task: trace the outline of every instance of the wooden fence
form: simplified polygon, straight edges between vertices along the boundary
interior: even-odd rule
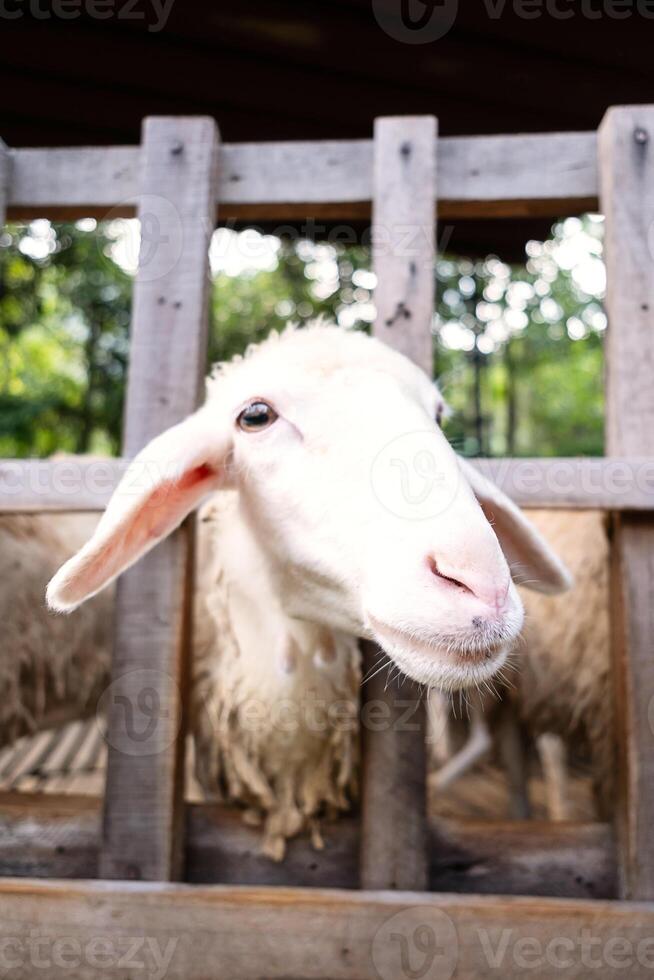
[[[130,458],[155,434],[197,406],[206,356],[210,236],[217,221],[362,220],[385,230],[384,247],[375,249],[377,334],[430,371],[436,218],[569,214],[590,208],[606,215],[607,305],[607,458],[603,460],[494,460],[481,463],[521,505],[602,508],[613,511],[613,624],[617,705],[616,762],[621,776],[615,827],[503,828],[484,849],[484,830],[459,828],[441,837],[427,820],[423,739],[395,728],[364,735],[361,826],[345,821],[337,852],[308,861],[300,843],[286,873],[257,860],[232,825],[202,807],[183,813],[183,742],[194,541],[193,519],[119,580],[113,680],[130,699],[135,667],[151,671],[162,708],[157,751],[140,758],[121,750],[128,740],[125,712],[110,711],[107,783],[99,844],[82,809],[69,813],[66,857],[38,833],[57,821],[54,803],[30,817],[38,875],[96,874],[112,883],[4,879],[0,899],[16,935],[61,934],[61,921],[71,922],[80,941],[96,935],[174,937],[178,945],[167,976],[297,977],[392,975],[398,950],[380,938],[389,918],[402,910],[452,925],[458,941],[458,976],[486,975],[494,966],[484,938],[509,925],[513,938],[576,943],[587,926],[604,944],[620,936],[634,948],[631,976],[650,975],[640,949],[654,928],[654,832],[654,436],[654,106],[612,108],[596,133],[440,138],[432,116],[378,119],[372,141],[222,145],[214,120],[206,118],[146,119],[141,147],[10,150],[0,146],[0,202],[11,220],[137,214],[161,231],[152,261],[139,267],[135,283],[124,453]],[[122,461],[82,464],[78,484],[56,485],[47,462],[4,460],[0,465],[0,509],[13,512],[102,509],[124,465]],[[433,895],[428,885],[472,890],[485,862],[499,891],[618,896],[621,901]],[[197,865],[200,852],[211,887],[176,884]],[[449,847],[465,855],[469,866],[438,876]],[[30,868],[0,842],[3,870],[23,874]],[[296,884],[360,886],[363,892],[271,887],[286,880]],[[0,810],[3,828],[27,825],[13,801]],[[495,967],[503,977],[523,975],[515,955]],[[401,696],[416,701],[416,718],[421,719],[417,692],[407,680]],[[579,976],[576,962],[552,971],[555,976]],[[365,697],[392,700],[372,682]],[[237,880],[262,883],[257,887],[234,887]]]

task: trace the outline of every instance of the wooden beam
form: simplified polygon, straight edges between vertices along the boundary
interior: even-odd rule
[[[10,187],[10,170],[11,160],[8,149],[2,140],[0,140],[0,228],[5,224],[9,191]]]
[[[102,975],[108,977],[139,975],[164,976],[169,980],[199,980],[213,975],[238,980],[289,978],[355,980],[365,977],[395,978],[427,967],[432,976],[469,978],[495,975],[510,980],[528,975],[563,978],[624,975],[637,979],[651,976],[654,906],[646,904],[538,898],[427,895],[333,890],[105,882],[72,882],[8,879],[0,884],[0,901],[3,911],[0,933],[4,958],[24,976],[42,975],[44,962],[49,977]]]
[[[118,147],[50,148],[46,149],[30,148],[12,150],[13,171],[8,204],[10,216],[14,219],[38,215],[49,216],[50,208],[58,209],[79,209],[78,213],[101,217],[109,211],[122,205],[125,212],[135,214],[139,192],[141,149],[137,147]]]
[[[102,877],[165,880],[181,876],[183,863],[183,834],[181,800],[183,777],[182,699],[186,681],[193,565],[193,525],[190,521],[118,580],[113,681],[108,693],[108,761],[101,866]],[[186,416],[200,403],[207,348],[209,275],[208,247],[214,226],[219,137],[213,119],[201,118],[150,118],[144,123],[140,205],[142,242],[134,296],[124,449],[130,458],[158,433]]]
[[[36,459],[0,459],[0,512],[31,513],[48,512],[99,511],[105,508],[127,465],[125,459],[76,457]]]
[[[429,884],[431,890],[456,893],[515,894],[585,898],[611,898],[616,896],[615,850],[610,826],[602,824],[430,820],[431,853]],[[261,831],[245,823],[239,810],[208,804],[186,805],[186,881],[196,883],[356,888],[358,884],[357,859],[361,829],[357,817],[344,817],[323,826],[325,849],[315,850],[306,836],[290,840],[284,862],[273,862],[261,853]],[[82,878],[96,878],[100,835],[100,802],[89,797],[46,794],[0,793],[0,876]]]
[[[406,355],[432,375],[433,354],[431,326],[434,302],[436,147],[436,120],[432,117],[390,118],[375,121],[373,180],[373,268],[377,277],[375,335]],[[363,644],[364,683],[361,716],[362,746],[362,829],[360,866],[362,887],[425,890],[428,876],[426,795],[425,712],[419,686],[403,675],[389,684],[385,655],[378,646],[367,642]],[[385,713],[382,724],[375,723],[381,709]]]
[[[629,458],[599,457],[543,458],[520,458],[476,459],[469,461],[481,472],[493,481],[520,506],[528,508],[581,509],[612,509],[628,511],[645,511],[654,509],[654,457],[636,456]]]
[[[431,329],[434,310],[435,214],[436,186],[436,120],[432,117],[394,117],[376,120],[374,140],[372,262],[377,279],[375,298],[377,315],[374,326],[375,336],[409,357],[431,376],[433,372],[433,337]]]
[[[602,209],[606,215],[607,309],[609,320],[606,352],[607,374],[607,449],[616,457],[636,452],[654,455],[654,106],[612,108],[605,117],[598,134]],[[624,516],[616,523],[613,543],[614,588],[612,588],[619,754],[618,770],[623,778],[618,806],[624,895],[632,898],[654,899],[654,676],[654,516],[644,515]]]
[[[550,216],[597,208],[596,133],[557,133],[538,135],[453,137],[438,140],[439,168],[439,215],[443,218]],[[221,221],[306,221],[309,217],[358,221],[368,219],[373,192],[373,145],[371,140],[224,144],[220,155],[221,173],[215,195],[221,206]],[[85,215],[98,217],[135,213],[139,184],[140,149],[136,147],[88,148],[70,149],[20,149],[11,151],[13,173],[8,196],[8,213],[12,220],[42,217],[58,218]]]
[[[558,823],[535,821],[440,820],[430,819],[430,887],[433,891],[478,894],[514,894],[586,898],[617,898],[617,874],[612,827],[597,823]]]
[[[519,458],[473,459],[471,463],[493,481],[519,505],[526,508],[593,509],[619,510],[629,512],[654,510],[654,461],[652,457],[634,456],[627,458],[616,457],[558,458]],[[96,511],[104,509],[127,464],[125,459],[87,459],[82,457],[44,460],[0,459],[0,512],[43,512]]]

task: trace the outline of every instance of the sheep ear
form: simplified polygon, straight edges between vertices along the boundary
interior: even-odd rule
[[[207,494],[225,484],[231,440],[219,432],[207,409],[203,408],[185,420],[152,440],[131,462],[113,495],[92,537],[80,551],[61,567],[49,584],[46,596],[48,604],[55,611],[70,611],[102,589],[179,526],[185,516],[199,504]]]
[[[459,457],[461,469],[477,498],[488,520],[492,525],[512,571],[512,575],[517,584],[548,594],[554,594],[568,590],[574,583],[568,570],[535,527],[515,504],[495,485],[466,460]]]

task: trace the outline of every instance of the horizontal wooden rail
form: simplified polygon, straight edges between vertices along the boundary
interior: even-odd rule
[[[355,980],[365,977],[396,978],[407,975],[408,964],[431,964],[430,975],[439,977],[562,978],[627,975],[631,979],[651,976],[654,911],[653,904],[544,898],[434,895],[403,892],[363,892],[336,890],[187,885],[133,882],[31,881],[10,878],[0,884],[0,903],[4,913],[0,929],[4,957],[24,976],[36,976],[49,961],[48,977],[110,975],[135,975],[164,976],[169,980],[199,980],[213,975],[238,980],[288,978]],[[119,956],[130,972],[118,968]]]
[[[449,137],[438,140],[438,207],[441,218],[559,215],[597,208],[598,188],[595,132],[532,135]],[[221,204],[220,222],[243,221],[352,220],[369,219],[373,187],[373,144],[371,140],[224,144],[221,149],[217,199]],[[135,214],[138,196],[141,153],[140,147],[92,147],[71,149],[18,149],[10,151],[11,177],[8,192],[8,219],[13,220],[41,217],[59,218],[80,216],[107,217]]]
[[[611,828],[604,824],[563,823],[559,824],[522,821],[430,820],[429,889],[457,893],[514,894],[586,898],[612,898],[618,894],[615,851]],[[186,881],[196,883],[357,888],[360,822],[354,815],[323,826],[325,849],[316,851],[305,836],[289,842],[285,860],[278,864],[261,854],[261,831],[244,823],[238,811],[215,805],[195,804],[186,806]],[[100,802],[89,797],[64,795],[0,794],[0,876],[90,878],[97,876],[100,829]]]
[[[472,461],[477,468],[496,483],[519,505],[526,508],[597,509],[628,511],[654,511],[654,457],[590,457],[572,458],[518,458],[476,459]],[[67,458],[47,460],[0,460],[0,513],[99,511],[104,509],[127,464],[123,459]]]
[[[496,484],[519,505],[526,508],[585,509],[598,509],[636,511],[654,510],[654,457],[615,458],[611,457],[563,457],[559,458],[518,458],[474,459],[473,464]]]
[[[127,465],[126,460],[113,458],[99,459],[70,457],[59,459],[0,459],[0,512],[69,512],[100,511],[105,508]]]

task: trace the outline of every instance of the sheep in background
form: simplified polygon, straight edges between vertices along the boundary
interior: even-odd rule
[[[575,580],[575,587],[555,603],[532,594],[523,596],[526,611],[525,652],[516,682],[516,701],[522,721],[536,737],[552,734],[561,736],[571,752],[580,749],[588,751],[595,776],[596,796],[600,814],[606,815],[613,796],[614,782],[614,733],[609,631],[609,549],[605,515],[598,511],[543,511],[533,515],[536,526],[570,568]]]
[[[70,618],[52,617],[43,601],[43,591],[53,572],[92,535],[98,516],[85,514],[2,514],[0,519],[0,621],[3,630],[2,647],[4,654],[0,659],[0,747],[24,734],[90,715],[108,679],[112,620],[112,598],[109,592],[97,597],[86,607],[76,611]]]
[[[303,827],[312,827],[324,806],[342,807],[353,777],[357,726],[326,714],[316,726],[310,713],[315,701],[353,703],[359,670],[354,636],[376,640],[402,670],[420,682],[452,688],[478,684],[497,673],[522,625],[522,609],[499,543],[536,585],[553,592],[568,587],[567,571],[522,514],[501,492],[456,456],[438,426],[443,401],[435,385],[410,361],[374,339],[324,325],[274,336],[232,364],[223,366],[209,383],[206,406],[155,440],[134,460],[89,543],[55,575],[47,593],[52,607],[67,612],[101,589],[179,524],[185,515],[215,490],[216,562],[202,563],[211,580],[198,591],[210,615],[199,622],[196,697],[196,731],[200,771],[206,789],[226,787],[228,797],[253,805],[268,818],[265,834],[267,850],[279,858],[285,838]],[[437,475],[426,496],[402,494],[403,479],[412,472],[418,450],[435,460]],[[299,721],[296,733],[287,734],[273,713],[284,695]],[[263,723],[251,723],[250,708],[262,705]],[[492,528],[481,507],[493,511]]]
[[[531,520],[570,570],[576,585],[565,595],[555,599],[521,590],[526,612],[523,639],[516,644],[515,660],[516,668],[506,686],[499,684],[501,699],[486,694],[472,699],[469,738],[458,752],[442,747],[438,770],[431,776],[434,789],[442,793],[490,752],[494,744],[509,778],[512,816],[527,817],[526,770],[516,726],[520,726],[536,743],[546,785],[549,818],[559,820],[571,817],[566,757],[584,753],[590,761],[598,815],[604,818],[609,814],[614,785],[613,730],[613,701],[609,641],[609,550],[604,513],[598,511],[530,510]],[[435,704],[440,732],[446,728],[441,705]]]

